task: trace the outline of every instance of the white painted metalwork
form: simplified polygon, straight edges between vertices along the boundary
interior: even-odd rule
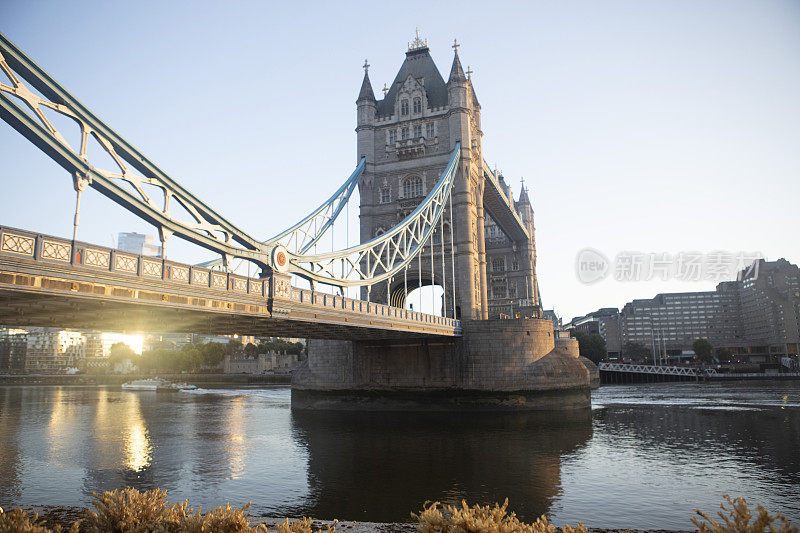
[[[633,373],[661,375],[689,376],[716,375],[716,369],[699,369],[687,367],[634,364],[600,362],[598,366],[600,370],[607,371]]]
[[[456,173],[456,163],[460,155],[460,143],[457,143],[448,165],[439,180],[422,203],[398,225],[385,233],[367,242],[344,250],[321,254],[297,254],[287,251],[289,262],[288,272],[292,273],[309,280],[341,287],[368,286],[384,281],[402,272],[423,250],[424,245],[430,241],[433,246],[432,238],[437,223],[443,215],[449,199]],[[337,267],[344,261],[344,273]]]

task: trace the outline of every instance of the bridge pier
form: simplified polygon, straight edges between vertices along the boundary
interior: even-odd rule
[[[408,341],[310,341],[308,359],[295,373],[292,384],[292,409],[333,410],[543,410],[586,408],[590,406],[590,373],[578,357],[575,339],[555,339],[551,321],[539,319],[494,319],[462,322],[463,337],[455,339],[436,338]]]

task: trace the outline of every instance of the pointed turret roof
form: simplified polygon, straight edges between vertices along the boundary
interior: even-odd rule
[[[531,205],[531,203],[528,194],[527,187],[523,186],[521,187],[521,191],[519,197],[518,204],[522,205],[524,204]]]
[[[377,115],[382,116],[389,116],[394,112],[397,96],[403,84],[409,76],[419,81],[424,87],[429,107],[439,107],[447,105],[448,97],[446,85],[431,56],[427,46],[411,49],[406,53],[406,57],[383,100],[378,101]]]
[[[357,101],[366,100],[372,101],[376,101],[372,87],[368,75],[368,71],[369,70],[365,69],[364,77]]]
[[[461,65],[459,57],[456,48],[454,55],[453,63],[451,68],[450,75],[448,81],[448,85],[455,82],[466,82],[467,78]]]

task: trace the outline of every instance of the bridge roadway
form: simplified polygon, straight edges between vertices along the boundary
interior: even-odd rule
[[[274,274],[265,278],[253,278],[111,249],[7,227],[0,226],[0,325],[42,326],[115,331],[181,332],[353,340],[431,339],[461,336],[461,324],[458,320],[292,287],[288,276]]]

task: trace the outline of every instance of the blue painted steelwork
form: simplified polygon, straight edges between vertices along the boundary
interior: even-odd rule
[[[272,271],[297,275],[310,281],[341,287],[370,286],[396,276],[415,259],[432,237],[449,200],[461,146],[456,145],[449,163],[436,185],[421,204],[402,222],[384,234],[360,245],[324,254],[307,253],[333,226],[363,174],[366,162],[363,158],[345,183],[325,202],[297,224],[264,242],[258,241],[231,223],[176,182],[95,116],[4,36],[0,33],[0,67],[12,85],[0,84],[0,117],[72,174],[78,194],[88,185],[158,228],[163,240],[172,234],[220,254],[224,259],[239,258],[256,263],[267,275]],[[44,110],[52,110],[75,121],[81,132],[80,148],[74,149],[46,117]],[[92,165],[86,150],[91,135],[109,155],[120,169],[111,171]],[[194,220],[190,221],[179,220],[169,212],[172,200],[179,203]],[[155,187],[164,198],[160,207],[148,193],[147,187]],[[33,116],[18,106],[8,95],[16,97],[33,111]],[[20,77],[41,93],[41,98],[22,83]],[[213,261],[202,266],[212,266],[222,261]]]
[[[438,181],[423,202],[399,224],[387,232],[365,243],[344,250],[322,254],[293,254],[289,252],[289,271],[306,279],[341,287],[352,287],[370,285],[387,280],[401,273],[422,251],[425,244],[431,240],[440,219],[443,215],[450,196],[461,151],[461,144],[457,142],[447,166]],[[337,275],[336,270],[343,260],[345,266],[342,272]]]
[[[262,241],[264,245],[271,248],[280,244],[292,253],[302,254],[311,249],[330,229],[349,200],[353,192],[360,181],[366,165],[366,159],[362,158],[355,170],[340,188],[326,201],[301,221],[268,240]],[[210,269],[223,265],[223,259],[216,259],[199,264]]]
[[[151,161],[100,120],[20,50],[4,35],[0,33],[0,67],[13,85],[0,84],[0,117],[70,173],[76,181],[87,180],[90,186],[153,225],[166,235],[175,234],[193,243],[224,255],[245,258],[265,268],[269,267],[269,253],[261,243],[234,225],[171,178]],[[54,111],[74,120],[81,129],[81,146],[76,152],[46,118],[43,107]],[[113,172],[93,166],[89,161],[86,150],[90,135],[95,138],[119,166],[119,172]],[[196,219],[192,222],[181,221],[170,215],[169,204],[173,198]],[[163,207],[157,206],[142,185],[155,186],[163,193]],[[36,118],[25,112],[6,95],[14,95],[25,103],[35,114]],[[22,78],[45,97],[39,97],[22,84],[18,77]],[[122,186],[128,184],[135,192]]]

